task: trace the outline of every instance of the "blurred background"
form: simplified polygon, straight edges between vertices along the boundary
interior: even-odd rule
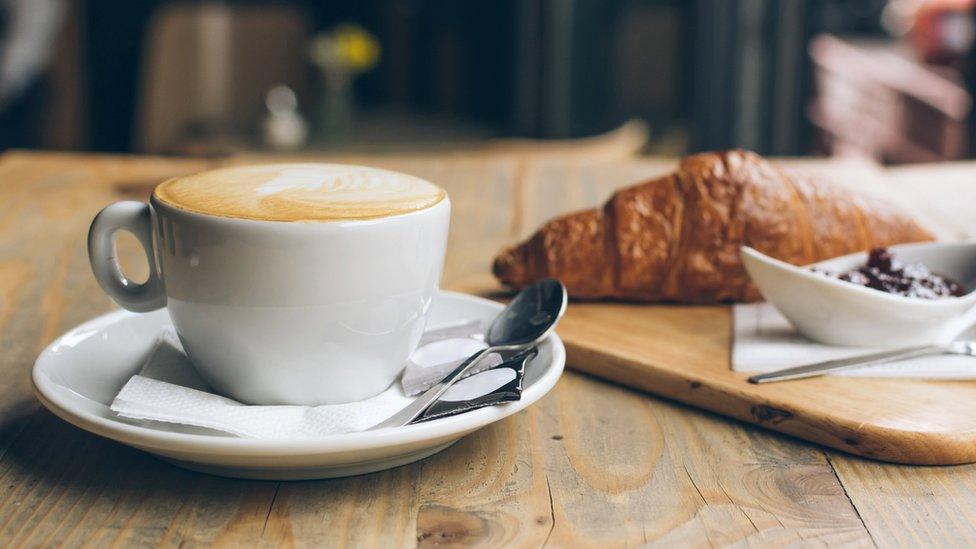
[[[971,94],[976,88],[973,0],[369,0],[359,1],[0,0],[0,147],[216,156],[243,151],[451,151],[478,147],[488,139],[566,140],[594,137],[649,153],[673,155],[708,149],[743,147],[765,154],[861,156],[892,164],[966,158],[975,154]]]

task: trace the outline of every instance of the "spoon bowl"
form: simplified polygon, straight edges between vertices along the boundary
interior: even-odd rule
[[[520,291],[492,323],[486,334],[486,342],[491,346],[534,345],[546,337],[564,313],[568,301],[567,292],[562,283],[554,279],[544,279],[533,284]]]

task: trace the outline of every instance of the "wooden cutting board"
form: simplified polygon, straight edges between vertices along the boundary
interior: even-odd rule
[[[976,462],[976,382],[917,381],[827,377],[791,382],[756,385],[746,382],[748,375],[730,370],[731,308],[724,306],[679,306],[608,303],[572,303],[557,330],[567,347],[567,365],[572,368],[631,387],[854,454],[897,463],[943,465]]]

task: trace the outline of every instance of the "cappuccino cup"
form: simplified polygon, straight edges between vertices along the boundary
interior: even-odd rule
[[[102,209],[91,225],[88,240],[90,263],[100,287],[123,308],[140,313],[166,307],[186,353],[203,378],[218,392],[245,403],[314,405],[344,403],[372,397],[391,385],[420,340],[443,265],[451,205],[444,190],[415,176],[367,167],[331,164],[275,164],[226,168],[166,181],[156,187],[148,204],[124,200]],[[116,259],[114,234],[120,230],[133,233],[145,249],[151,273],[141,285],[126,278]]]

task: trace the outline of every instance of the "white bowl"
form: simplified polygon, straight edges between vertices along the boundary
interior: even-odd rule
[[[748,247],[742,247],[741,252],[742,263],[764,297],[778,309],[804,335],[813,340],[832,345],[886,347],[920,345],[941,341],[961,331],[972,320],[965,314],[976,305],[976,291],[961,297],[949,297],[931,300],[890,294],[843,281],[811,271],[812,266],[830,272],[847,271],[866,264],[868,253],[862,252],[840,257],[803,267],[799,267],[774,259]],[[971,290],[976,288],[976,241],[951,243],[922,243],[893,246],[889,248],[897,259],[907,262],[920,262],[935,272],[953,278]]]

